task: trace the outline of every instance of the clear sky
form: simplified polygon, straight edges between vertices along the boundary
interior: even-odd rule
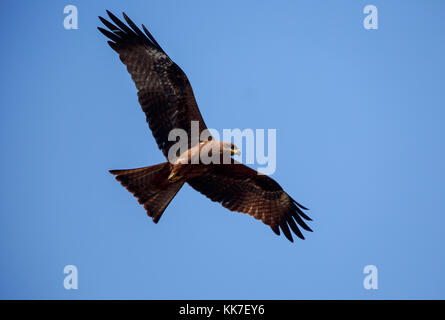
[[[354,299],[445,298],[444,201],[445,160],[444,141],[445,3],[439,0],[263,1],[27,1],[2,1],[0,13],[1,52],[0,137],[1,153],[0,298],[124,299]],[[277,129],[277,171],[272,175],[294,199],[309,207],[313,233],[305,233],[307,240],[291,243],[251,217],[224,209],[185,185],[156,225],[147,217],[142,206],[108,173],[108,169],[141,167],[165,161],[157,147],[138,104],[135,86],[115,53],[107,46],[105,37],[96,30],[107,8],[118,15],[124,10],[138,25],[145,24],[170,56],[188,75],[207,126],[221,130],[225,128]],[[65,30],[63,8],[70,3],[77,6],[79,14],[78,30]],[[363,267],[374,264],[378,269],[378,290],[363,289]],[[65,265],[76,265],[79,275],[78,290],[66,290],[63,285]],[[363,8],[370,3],[378,8],[378,30],[365,30]]]

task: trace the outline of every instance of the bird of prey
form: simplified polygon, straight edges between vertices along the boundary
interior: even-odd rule
[[[192,137],[191,123],[195,120],[199,125],[199,134],[207,128],[199,110],[190,84],[184,72],[168,56],[144,25],[140,28],[123,12],[125,23],[107,10],[110,21],[98,17],[107,29],[98,27],[99,31],[109,38],[108,44],[117,53],[129,72],[137,88],[138,99],[158,146],[168,160],[169,151],[175,142],[169,140],[169,132],[174,129],[183,129],[188,135],[188,149],[173,161],[136,169],[110,171],[122,185],[138,199],[154,222],[157,223],[167,206],[185,183],[212,200],[220,203],[229,210],[248,214],[268,225],[279,236],[281,230],[288,240],[293,242],[291,230],[300,238],[305,239],[299,227],[308,231],[312,231],[304,220],[312,220],[302,211],[307,209],[288,195],[276,181],[234,160],[231,156],[240,152],[232,143],[217,141],[213,138],[203,142]],[[215,146],[219,147],[219,156],[229,156],[229,163],[219,162],[205,164],[201,162],[193,163],[184,160],[192,160],[204,147]]]

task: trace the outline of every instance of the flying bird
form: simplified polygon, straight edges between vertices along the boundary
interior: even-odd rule
[[[305,239],[300,229],[312,231],[304,220],[311,220],[302,210],[309,210],[289,196],[276,181],[234,160],[230,157],[240,152],[233,143],[217,141],[213,138],[203,142],[192,136],[192,121],[199,123],[199,134],[207,129],[196,102],[192,88],[185,73],[168,56],[144,25],[140,28],[123,12],[125,23],[107,10],[110,21],[99,17],[106,28],[98,27],[99,31],[109,38],[108,44],[117,53],[129,72],[137,88],[138,99],[157,144],[165,156],[169,161],[169,150],[177,141],[169,141],[169,133],[174,129],[183,129],[188,135],[188,149],[175,158],[176,160],[142,168],[110,171],[122,185],[138,199],[154,222],[158,222],[166,208],[185,183],[212,200],[220,203],[229,210],[248,214],[268,225],[279,236],[281,230],[288,240],[294,242],[291,231],[300,238]],[[216,146],[221,158],[229,156],[230,162],[190,163],[203,149]]]

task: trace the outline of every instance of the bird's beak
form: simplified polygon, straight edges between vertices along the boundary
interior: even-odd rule
[[[238,149],[232,149],[233,154],[236,155],[240,155],[241,153],[242,152]]]

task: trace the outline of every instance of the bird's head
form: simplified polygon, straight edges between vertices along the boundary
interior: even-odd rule
[[[222,153],[225,154],[230,153],[231,157],[233,155],[240,155],[241,153],[239,149],[232,143],[228,142],[223,142],[222,145]]]

